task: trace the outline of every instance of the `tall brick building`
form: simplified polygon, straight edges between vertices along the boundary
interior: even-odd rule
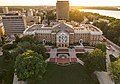
[[[56,6],[56,10],[57,20],[68,20],[69,18],[69,0],[57,0]]]

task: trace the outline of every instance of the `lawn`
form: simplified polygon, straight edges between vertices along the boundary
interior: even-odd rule
[[[79,64],[73,64],[66,66],[60,66],[56,64],[50,63],[49,62],[47,69],[47,70],[42,80],[38,80],[40,81],[36,84],[99,84],[98,81],[95,80],[97,80],[96,77],[92,78],[94,77],[90,77],[90,76],[85,70],[83,66]]]

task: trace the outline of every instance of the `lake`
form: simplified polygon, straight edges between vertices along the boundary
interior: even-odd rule
[[[97,13],[101,15],[113,17],[119,19],[120,19],[120,11],[108,10],[103,10],[91,9],[80,9],[80,11],[88,12]]]

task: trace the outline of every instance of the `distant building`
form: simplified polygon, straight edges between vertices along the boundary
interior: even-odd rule
[[[33,9],[29,9],[27,13],[28,18],[29,17],[33,17]]]
[[[4,14],[8,14],[9,12],[9,8],[7,7],[3,7],[3,12]]]
[[[10,14],[2,16],[2,20],[5,32],[5,34],[9,35],[18,34],[22,34],[26,27],[26,24],[25,17],[20,15],[8,15]]]
[[[30,26],[36,23],[39,24],[37,23],[41,23],[41,17],[39,16],[35,16],[31,17],[26,17],[27,26]]]
[[[69,18],[69,0],[57,0],[56,6],[56,10],[57,20],[68,20]]]

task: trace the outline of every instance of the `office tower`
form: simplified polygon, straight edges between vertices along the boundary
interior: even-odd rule
[[[9,12],[9,11],[8,7],[3,7],[3,13],[8,14]]]
[[[56,10],[57,20],[68,20],[69,18],[69,0],[57,0],[56,6]]]
[[[29,17],[33,17],[33,9],[29,9],[27,13],[27,14]]]
[[[9,35],[18,34],[22,34],[26,27],[26,24],[25,17],[20,15],[4,15],[6,16],[2,16],[3,25],[5,30],[5,34]]]

